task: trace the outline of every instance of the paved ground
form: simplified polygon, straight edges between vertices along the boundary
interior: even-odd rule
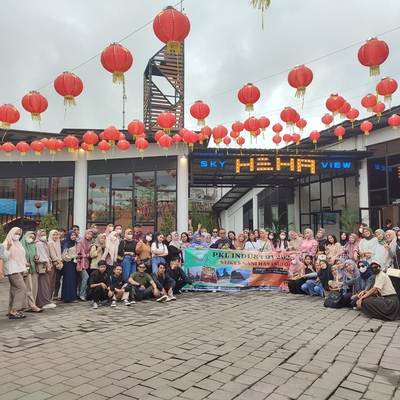
[[[145,302],[128,307],[120,305],[112,310],[108,305],[93,311],[88,303],[64,304],[38,315],[29,314],[24,321],[8,320],[5,315],[8,282],[0,282],[0,399],[78,399],[82,400],[107,399],[123,400],[134,399],[241,399],[245,400],[274,399],[372,399],[377,400],[400,399],[399,379],[400,365],[400,337],[399,322],[383,322],[366,318],[358,312],[346,309],[336,310],[323,308],[321,299],[280,292],[204,293],[187,293],[180,296],[176,302],[165,303]]]

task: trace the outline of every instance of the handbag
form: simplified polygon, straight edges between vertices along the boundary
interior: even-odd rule
[[[44,263],[39,263],[38,265],[37,263],[38,274],[45,274],[46,272],[46,264]]]
[[[146,257],[148,258],[142,259],[141,258],[140,263],[142,263],[147,267],[151,266],[150,257]]]
[[[386,272],[388,276],[394,277],[396,278],[400,278],[400,270],[399,268],[391,267],[393,268],[388,268]],[[397,256],[395,252],[395,257],[397,266],[399,266]]]
[[[333,291],[335,292],[330,292],[328,296],[325,298],[324,305],[325,307],[334,308],[340,308],[342,307],[341,302],[343,296],[341,292],[337,291]]]

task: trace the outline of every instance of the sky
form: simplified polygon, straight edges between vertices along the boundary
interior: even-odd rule
[[[333,93],[339,94],[361,111],[360,117],[367,117],[360,104],[361,98],[368,93],[374,93],[377,82],[388,75],[400,82],[400,8],[398,0],[387,0],[383,3],[372,0],[323,0],[271,0],[271,8],[264,13],[264,30],[262,26],[261,11],[252,8],[247,0],[186,0],[181,4],[191,23],[191,30],[185,42],[185,128],[199,129],[190,114],[190,106],[198,99],[210,105],[211,112],[206,122],[211,128],[221,123],[229,129],[235,120],[244,121],[249,115],[237,98],[237,92],[245,84],[251,82],[261,90],[261,97],[252,114],[257,117],[265,116],[272,120],[265,139],[259,138],[253,147],[274,148],[271,126],[280,120],[279,115],[283,107],[294,107],[308,123],[302,135],[305,139],[313,129],[324,130],[320,117],[327,112],[324,101]],[[104,69],[100,62],[100,54],[111,42],[118,42],[130,50],[134,58],[134,64],[126,74],[126,125],[133,119],[143,119],[143,72],[149,59],[164,46],[153,33],[152,20],[165,6],[172,5],[181,10],[180,1],[167,3],[161,0],[68,0],[21,0],[7,3],[7,14],[3,16],[0,28],[2,35],[0,73],[0,103],[12,103],[21,112],[21,119],[11,127],[23,130],[40,130],[38,125],[22,107],[20,99],[31,90],[38,90],[48,99],[49,107],[42,115],[41,131],[55,133],[65,128],[102,129],[112,125],[122,129],[122,86],[112,82],[111,74]],[[357,58],[358,49],[370,37],[377,37],[388,44],[390,53],[378,77],[370,77],[368,68],[361,65]],[[77,106],[64,111],[63,98],[54,91],[53,80],[64,71],[72,71],[80,77],[84,84],[84,92],[76,98]],[[304,64],[313,70],[314,78],[307,90],[303,105],[287,82],[288,72],[297,64]],[[392,105],[400,105],[400,88],[393,97]],[[335,117],[335,123],[342,121]],[[243,135],[248,143],[248,135]]]

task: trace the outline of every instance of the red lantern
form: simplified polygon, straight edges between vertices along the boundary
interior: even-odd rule
[[[157,124],[164,129],[164,132],[168,134],[170,133],[170,129],[174,126],[176,121],[174,115],[168,112],[162,112],[157,118]]]
[[[289,72],[288,77],[288,81],[289,85],[296,89],[295,97],[304,97],[306,91],[306,87],[312,82],[313,78],[313,74],[311,70],[307,67],[303,65],[297,65]]]
[[[117,146],[122,152],[124,152],[130,148],[130,144],[127,140],[123,139],[118,141]]]
[[[268,128],[270,124],[270,120],[266,117],[263,116],[259,118],[259,123],[260,127],[263,132]]]
[[[17,143],[15,147],[20,152],[21,156],[25,156],[27,151],[31,150],[29,144],[24,141],[21,141]]]
[[[61,152],[61,151],[65,146],[64,142],[58,139],[57,141],[58,145],[58,149],[57,150]]]
[[[232,126],[231,125],[233,131],[238,132],[242,132],[244,128],[244,124],[241,122],[239,121],[237,121],[233,123]]]
[[[223,143],[228,147],[231,142],[231,138],[230,137],[226,137],[223,139]]]
[[[317,142],[320,138],[320,134],[317,130],[313,130],[310,134],[310,136],[309,136],[313,143],[316,144]]]
[[[338,138],[339,141],[343,139],[343,135],[346,133],[346,129],[344,127],[340,126],[339,126],[335,128],[334,133]]]
[[[41,119],[40,114],[47,110],[48,104],[47,99],[38,92],[32,91],[23,97],[21,102],[24,109],[31,113],[32,120],[36,120],[40,121]]]
[[[201,132],[204,136],[204,139],[208,140],[210,136],[212,133],[212,131],[210,127],[209,126],[205,126],[201,128]]]
[[[120,135],[118,140],[122,141],[120,140],[125,140],[126,138],[125,134],[121,133],[120,134]]]
[[[393,129],[397,129],[398,125],[400,125],[400,116],[396,114],[393,114],[392,116],[388,118],[388,121],[389,125],[393,127]]]
[[[147,149],[149,144],[147,140],[143,138],[138,138],[140,139],[136,140],[135,145],[139,151],[140,152],[142,153],[142,158],[143,160],[144,150]]]
[[[11,156],[11,153],[14,151],[15,147],[11,142],[7,142],[2,145],[2,150],[4,150],[5,151],[7,156]]]
[[[373,94],[368,94],[362,98],[361,103],[363,107],[367,108],[368,113],[373,111],[373,107],[377,104],[377,96]]]
[[[107,141],[103,140],[99,142],[98,147],[104,155],[107,151],[109,151],[111,147],[109,143]]]
[[[398,87],[397,83],[394,79],[386,77],[388,78],[383,78],[377,85],[376,89],[378,94],[382,96],[384,96],[384,101],[387,102],[391,102],[392,98],[392,94],[394,94]]]
[[[361,123],[360,128],[364,133],[367,137],[368,136],[370,131],[372,130],[373,126],[373,124],[369,121],[365,121]]]
[[[134,140],[137,140],[141,134],[145,132],[145,125],[139,120],[135,119],[128,124],[128,132],[133,136]]]
[[[193,151],[194,145],[198,140],[198,137],[196,133],[192,131],[189,131],[185,133],[184,138],[183,140],[188,144],[190,149]]]
[[[107,48],[103,50],[100,60],[104,68],[108,71],[112,73],[113,77],[113,83],[125,83],[124,73],[128,71],[131,67],[133,63],[133,59],[132,55],[128,49],[117,43],[111,43]]]
[[[389,54],[389,49],[386,43],[376,38],[373,38],[368,40],[365,44],[361,46],[358,52],[358,58],[360,63],[365,66],[370,67],[370,76],[380,75],[380,70],[379,66],[386,60]]]
[[[156,132],[154,136],[154,140],[155,140],[158,145],[159,143],[159,141],[161,137],[165,135],[165,132],[161,130],[160,130]]]
[[[110,146],[115,146],[115,142],[119,140],[120,135],[120,131],[116,128],[114,126],[110,126],[103,131],[104,139],[109,141]]]
[[[75,136],[71,135],[70,135],[65,138],[64,138],[63,142],[64,142],[66,147],[68,148],[68,152],[72,152],[73,153],[75,148],[79,145],[79,141]]]
[[[304,129],[307,125],[307,121],[304,119],[303,118],[299,119],[296,123],[296,126],[301,130],[299,131],[303,131]]]
[[[252,136],[254,136],[254,132],[258,130],[260,128],[260,124],[258,119],[254,117],[251,117],[244,121],[244,128],[248,131],[249,131]]]
[[[89,145],[87,143],[83,142],[81,145],[81,149],[83,149],[85,151],[89,151]]]
[[[227,128],[222,125],[218,125],[217,127],[213,128],[212,133],[213,138],[216,144],[217,144],[221,143],[222,139],[226,136],[227,136],[228,132]]]
[[[282,140],[283,139],[279,136],[281,135],[274,135],[272,138],[272,141],[276,144],[277,148]]]
[[[73,73],[68,72],[64,72],[56,78],[54,82],[54,87],[57,93],[64,97],[64,105],[72,105],[76,106],[75,97],[80,95],[83,90],[83,83],[81,79]]]
[[[296,133],[295,133],[291,135],[291,139],[296,145],[296,146],[298,145],[301,138],[300,134]]]
[[[201,132],[197,134],[198,142],[202,145],[204,140],[204,136]]]
[[[297,111],[290,107],[285,107],[283,111],[280,113],[280,117],[282,121],[286,122],[287,126],[291,126],[295,124],[295,121],[297,117]]]
[[[340,118],[344,118],[346,117],[346,113],[350,111],[351,107],[350,103],[346,101],[345,101],[343,105],[338,109],[338,111],[340,114]]]
[[[230,136],[235,142],[236,140],[240,135],[240,132],[231,131],[230,134]]]
[[[31,144],[32,151],[33,149],[35,153],[35,155],[39,156],[41,155],[41,151],[43,151],[45,147],[45,145],[40,141],[34,140]]]
[[[288,145],[288,143],[290,143],[292,139],[292,136],[291,135],[287,133],[288,134],[284,134],[283,137],[283,139],[286,145]]]
[[[249,112],[254,110],[254,103],[255,103],[259,100],[260,96],[260,92],[258,88],[252,84],[248,83],[240,89],[238,93],[238,97],[239,101],[245,105],[245,111],[249,111]]]
[[[181,138],[183,139],[185,134],[188,132],[188,129],[184,128],[182,128],[178,133]]]
[[[385,109],[385,104],[379,101],[373,108],[373,112],[375,113],[378,118],[378,123],[382,115],[382,113]]]
[[[49,153],[54,155],[59,148],[59,143],[57,139],[53,138],[50,138],[45,144],[46,147],[50,150]]]
[[[94,145],[98,143],[99,137],[94,132],[90,131],[87,131],[82,137],[83,142],[87,144],[88,146],[88,151],[90,151],[94,150]]]
[[[167,151],[170,146],[172,146],[173,142],[172,138],[168,135],[167,134],[163,134],[159,139],[158,141],[159,145],[163,147],[163,149]]]
[[[327,99],[326,104],[326,108],[330,111],[331,111],[333,116],[334,116],[339,112],[338,110],[343,106],[345,101],[343,97],[338,95],[339,94],[331,94],[331,96]]]
[[[329,114],[325,114],[321,119],[321,120],[325,125],[326,128],[329,128],[331,123],[333,122],[333,118],[332,115]]]
[[[272,130],[277,134],[279,134],[283,129],[282,125],[279,123],[277,123],[272,126]]]
[[[207,118],[210,112],[210,109],[208,105],[199,100],[200,101],[197,101],[192,105],[190,109],[190,113],[192,117],[198,120],[197,125],[205,125],[205,118]]]
[[[236,141],[236,142],[239,146],[241,148],[245,142],[245,139],[242,137],[238,137]]]
[[[157,15],[153,22],[153,30],[156,36],[159,40],[167,45],[167,52],[170,53],[180,54],[180,44],[188,35],[190,31],[190,22],[186,15],[172,7],[168,6],[161,12]]]
[[[172,140],[176,145],[176,147],[178,147],[178,143],[182,141],[182,137],[178,134],[174,134],[176,135],[172,136]]]
[[[13,105],[9,104],[5,104],[0,107],[0,121],[2,122],[1,127],[1,129],[5,129],[6,130],[10,129],[10,125],[17,122],[20,118],[20,114],[19,112]]]
[[[353,108],[351,108],[346,114],[346,118],[348,118],[352,123],[352,128],[354,128],[354,123],[355,119],[359,116],[359,111],[357,109]]]
[[[93,189],[98,185],[94,182],[91,182],[89,186]]]

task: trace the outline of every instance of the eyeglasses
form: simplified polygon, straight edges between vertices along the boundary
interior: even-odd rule
[[[143,268],[147,268],[144,266],[138,266],[138,268],[142,269]]]
[[[212,231],[212,233],[218,233],[218,231]]]

